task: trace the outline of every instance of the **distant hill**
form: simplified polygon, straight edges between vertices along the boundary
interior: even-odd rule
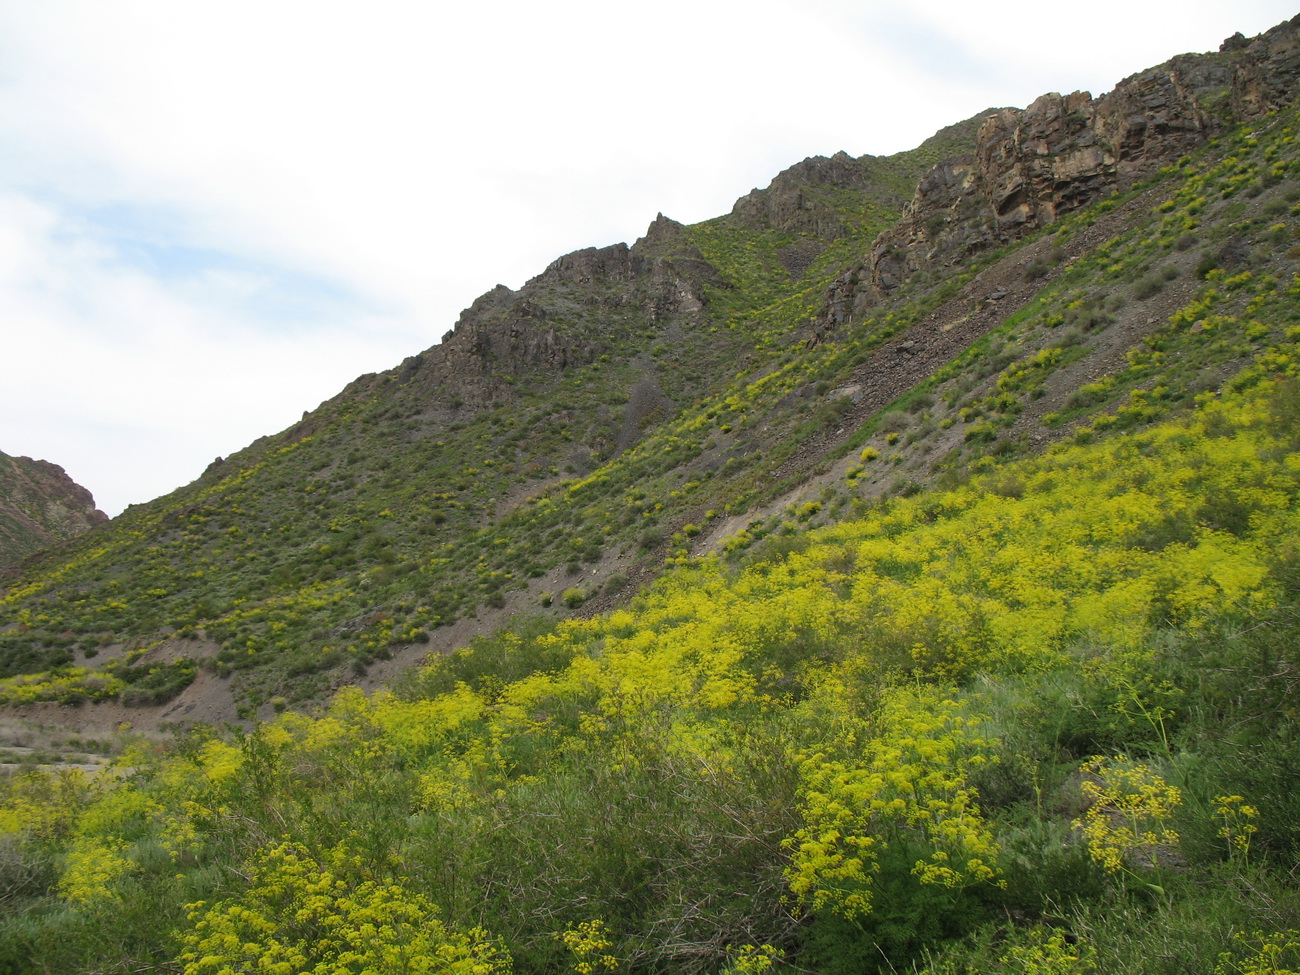
[[[15,563],[37,550],[58,541],[71,538],[109,519],[96,508],[92,493],[72,480],[61,467],[47,461],[11,456],[0,452],[0,567]]]

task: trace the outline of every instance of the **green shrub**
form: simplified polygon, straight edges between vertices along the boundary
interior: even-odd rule
[[[1133,286],[1133,296],[1138,300],[1145,300],[1150,298],[1162,291],[1164,286],[1164,278],[1154,275],[1148,275],[1139,279]]]

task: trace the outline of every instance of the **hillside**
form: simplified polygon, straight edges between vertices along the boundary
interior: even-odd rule
[[[134,705],[171,704],[134,716],[137,723],[216,718],[320,700],[348,681],[383,681],[428,652],[448,649],[520,612],[594,610],[614,605],[681,555],[701,552],[749,525],[778,524],[789,507],[812,525],[838,517],[850,504],[958,474],[972,462],[1036,451],[1140,383],[1162,388],[1171,408],[1244,363],[1246,352],[1225,341],[1193,352],[1196,370],[1164,355],[1134,373],[1127,356],[1149,356],[1148,338],[1200,291],[1209,268],[1289,279],[1291,144],[1235,127],[1263,119],[1275,134],[1295,80],[1294,30],[1289,24],[1215,55],[1185,56],[1127,79],[1106,96],[1044,96],[1026,110],[1003,109],[945,130],[914,151],[887,158],[809,158],[715,219],[688,228],[660,215],[638,242],[567,254],[516,292],[500,287],[473,302],[442,342],[385,373],[362,377],[293,427],[216,463],[195,482],[28,566],[0,603],[0,673],[9,702],[113,698]],[[849,454],[893,435],[889,474],[847,478]],[[1244,307],[1234,288],[1225,313]]]
[[[97,510],[91,493],[73,481],[62,468],[49,462],[0,454],[0,568],[9,565],[52,543],[75,536],[107,520],[107,516]]]
[[[0,798],[0,971],[362,972],[1284,972],[1300,967],[1295,696],[1300,417],[1300,20],[1132,75],[1104,97],[1045,95],[1026,109],[993,109],[895,157],[805,159],[713,220],[687,227],[660,214],[639,241],[564,255],[516,292],[500,287],[475,301],[440,343],[383,374],[363,376],[294,426],[215,463],[193,483],[22,564],[0,595],[0,690],[11,734],[69,750],[120,749],[115,775],[32,768],[9,777]],[[175,738],[84,734],[128,727],[175,730]]]
[[[119,775],[32,771],[11,779],[0,812],[7,859],[0,964],[15,972],[739,972],[1288,972],[1300,957],[1296,764],[1296,649],[1300,326],[1182,420],[1148,425],[1149,398],[1133,397],[1040,457],[1010,462],[958,485],[873,505],[835,527],[791,531],[672,569],[623,610],[566,623],[537,617],[447,656],[383,694],[346,690],[314,718],[289,712],[250,731],[198,729],[163,747],[140,738],[115,760]],[[1255,303],[1261,321],[1294,316],[1300,281]]]

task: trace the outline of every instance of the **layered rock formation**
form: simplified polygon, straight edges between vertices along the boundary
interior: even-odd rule
[[[1239,35],[1226,41],[1218,54],[1185,55],[1125,79],[1099,99],[1086,92],[1044,95],[1025,109],[1002,109],[988,115],[980,125],[974,154],[941,162],[921,180],[900,224],[878,238],[866,262],[842,275],[827,301],[825,323],[833,326],[875,296],[885,294],[924,268],[960,263],[973,252],[1006,243],[1140,179],[1202,145],[1225,125],[1252,120],[1287,101],[1300,73],[1300,17],[1249,41]]]

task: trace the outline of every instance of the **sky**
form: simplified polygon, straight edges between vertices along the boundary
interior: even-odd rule
[[[912,148],[940,128],[994,106],[1024,106],[1047,91],[1104,93],[1126,76],[1186,51],[1210,51],[1237,30],[1252,37],[1298,12],[1274,0],[1097,0],[1086,5],[938,0],[665,0],[639,5],[597,0],[485,0],[460,4],[406,0],[13,0],[0,10],[0,452],[51,460],[92,491],[100,508],[113,515],[193,481],[212,460],[289,426],[361,374],[384,370],[438,342],[473,299],[500,283],[515,289],[569,250],[636,240],[659,212],[688,224],[726,213],[737,199],[809,155],[883,155]]]

